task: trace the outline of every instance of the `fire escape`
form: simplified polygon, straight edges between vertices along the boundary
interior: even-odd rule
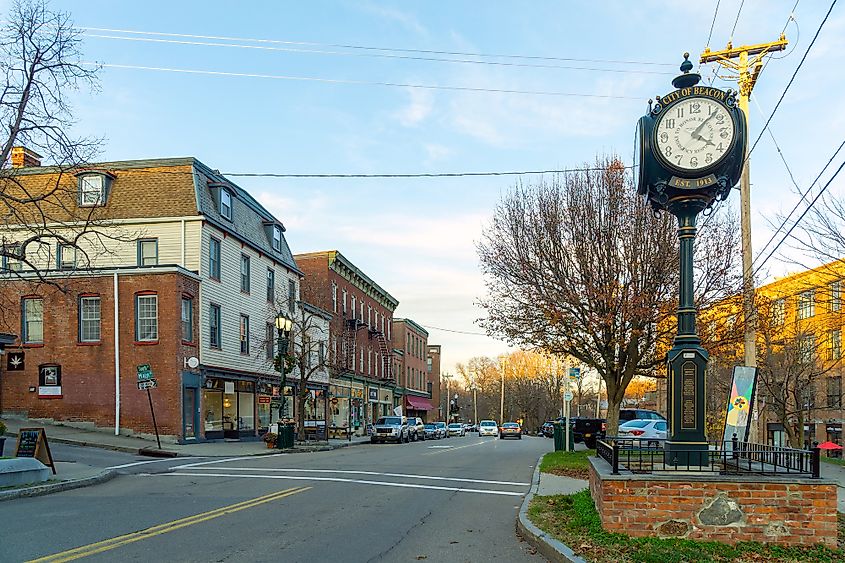
[[[381,379],[393,381],[392,368],[392,354],[385,337],[384,333],[378,330],[375,324],[369,327],[368,335],[370,339],[376,339],[383,369],[382,372]]]

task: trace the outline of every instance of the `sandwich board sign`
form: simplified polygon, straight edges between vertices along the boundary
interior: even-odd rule
[[[15,451],[15,457],[24,457],[35,458],[45,465],[51,467],[53,474],[56,475],[56,468],[52,457],[44,428],[20,428]]]

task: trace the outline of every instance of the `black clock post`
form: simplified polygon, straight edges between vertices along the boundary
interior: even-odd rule
[[[697,335],[693,264],[697,217],[717,200],[724,200],[739,180],[747,142],[745,118],[737,106],[734,92],[699,85],[700,75],[690,72],[692,65],[685,52],[680,75],[671,82],[676,90],[649,103],[649,111],[639,122],[640,161],[639,166],[639,192],[647,197],[655,211],[666,210],[678,219],[680,270],[679,299],[677,313],[677,334],[667,355],[669,436],[665,449],[665,464],[679,468],[709,465],[707,437],[705,431],[705,372],[709,356]]]

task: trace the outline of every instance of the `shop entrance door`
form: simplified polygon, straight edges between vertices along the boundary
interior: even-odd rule
[[[185,440],[195,440],[197,437],[198,417],[197,394],[198,388],[184,388],[183,407],[183,435]]]

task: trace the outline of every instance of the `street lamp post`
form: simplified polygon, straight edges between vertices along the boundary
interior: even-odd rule
[[[473,422],[477,425],[478,424],[477,403],[477,386],[474,382],[472,386],[473,396],[474,418]]]
[[[447,425],[450,421],[451,402],[450,391],[450,381],[453,376],[450,374],[444,374],[443,376],[446,381],[445,408],[445,418]]]
[[[281,449],[287,446],[282,439],[283,419],[285,411],[285,398],[286,378],[287,374],[291,369],[288,364],[289,356],[288,352],[289,346],[289,338],[292,326],[292,320],[280,313],[276,316],[275,323],[277,331],[277,351],[275,361],[276,370],[280,373],[281,384],[280,389],[281,400],[279,410],[277,442],[277,447]]]

